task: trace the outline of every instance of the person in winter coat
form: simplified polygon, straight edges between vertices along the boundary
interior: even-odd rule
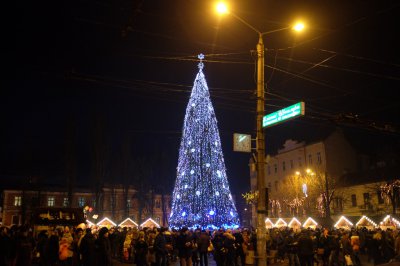
[[[11,238],[9,234],[8,229],[7,227],[1,227],[0,230],[0,265],[9,265],[10,251],[10,246]]]
[[[395,239],[394,245],[395,249],[395,254],[396,256],[400,256],[400,231],[398,231],[396,236]]]
[[[59,255],[60,265],[65,266],[72,266],[73,258],[73,238],[71,233],[70,232],[69,227],[65,227],[64,231],[62,233],[59,246]]]
[[[154,245],[156,234],[154,231],[150,230],[148,232],[146,241],[148,245],[148,251],[149,249],[148,256],[148,260],[147,258],[148,263],[147,264],[151,266],[156,266],[156,259],[155,254]],[[146,232],[145,234],[145,239],[146,237]]]
[[[90,228],[87,228],[85,234],[82,239],[79,247],[80,253],[82,257],[82,266],[88,266],[95,265],[96,261],[96,243],[95,245],[96,240],[93,234],[92,233]]]
[[[331,252],[329,244],[330,239],[329,230],[325,228],[322,232],[318,239],[317,250],[318,255],[322,258],[323,264],[324,266],[328,266],[329,264],[329,257]]]
[[[58,264],[59,256],[59,236],[58,231],[53,228],[51,228],[49,232],[49,240],[47,241],[47,245],[45,246],[45,250],[46,258],[45,256],[46,261],[46,265],[53,266],[54,266]]]
[[[285,241],[286,245],[287,254],[289,259],[289,266],[299,266],[300,264],[298,256],[298,248],[297,237],[293,230],[291,230],[287,237]]]
[[[382,236],[381,249],[382,253],[383,261],[387,263],[388,262],[393,258],[395,254],[394,247],[394,241],[393,237],[391,233],[393,231],[389,230],[385,230],[387,231],[382,231]]]
[[[297,248],[298,246],[298,253],[300,264],[302,266],[313,266],[314,246],[313,241],[310,236],[308,231],[304,230],[301,234],[299,238]]]
[[[354,259],[355,261],[353,262],[357,264],[355,265],[360,265],[361,263],[359,256],[360,250],[360,240],[359,236],[357,232],[353,232],[350,238],[350,242],[352,247]]]
[[[180,261],[180,266],[192,266],[192,255],[193,255],[192,251],[194,243],[189,231],[188,228],[184,227],[185,228],[182,228],[180,233],[177,239],[177,244],[178,254]]]
[[[209,234],[204,230],[202,230],[199,237],[197,241],[198,250],[200,259],[200,266],[208,266],[208,248],[210,244],[211,240]]]
[[[225,265],[228,266],[235,266],[236,250],[235,242],[235,238],[232,234],[230,229],[227,229],[225,233],[223,234],[224,238],[224,240],[223,247],[227,250],[226,257]]]
[[[159,228],[158,233],[154,241],[154,248],[156,259],[156,266],[166,266],[167,264],[167,256],[168,252],[166,248],[166,241],[164,233],[166,230],[166,228]]]
[[[73,254],[73,265],[76,266],[81,266],[80,262],[81,254],[80,255],[78,244],[79,246],[79,242],[83,236],[83,229],[79,227],[74,231],[73,238],[72,246]]]
[[[28,228],[22,226],[16,240],[17,253],[16,260],[16,266],[30,266],[32,263],[32,258],[31,254],[34,246],[33,239],[31,239],[28,235]]]
[[[199,266],[200,261],[200,257],[197,243],[201,233],[201,230],[197,229],[192,234],[193,243],[194,243],[192,250],[192,265],[195,266]]]
[[[329,244],[328,244],[330,251],[329,261],[329,265],[339,265],[340,244],[339,240],[339,236],[337,231],[333,231],[331,234],[331,236],[329,239]]]
[[[138,238],[134,245],[135,253],[135,262],[137,266],[147,266],[147,260],[148,246],[146,241],[145,240],[145,234],[143,231],[139,231]]]
[[[350,256],[352,263],[354,263],[354,258],[353,249],[351,245],[349,234],[348,232],[344,232],[340,241],[340,242],[342,249],[344,258],[343,260],[345,263],[345,265],[349,265],[348,264],[346,261],[346,256]]]
[[[96,241],[96,250],[97,266],[112,266],[111,247],[108,237],[108,230],[106,227],[102,227],[99,231],[98,238]]]
[[[125,262],[129,262],[131,259],[131,251],[132,245],[131,245],[133,238],[132,231],[128,231],[130,232],[127,232],[124,243],[123,244],[123,261]]]
[[[243,246],[244,242],[244,239],[242,233],[238,228],[236,231],[235,229],[233,236],[235,237],[236,255],[235,261],[238,261],[236,260],[240,259],[241,266],[245,266],[245,254]]]
[[[224,241],[223,232],[223,230],[221,229],[217,231],[215,231],[213,236],[212,241],[211,241],[214,247],[214,251],[213,253],[214,259],[217,265],[218,266],[223,266],[225,262],[226,253],[224,248],[223,245]]]

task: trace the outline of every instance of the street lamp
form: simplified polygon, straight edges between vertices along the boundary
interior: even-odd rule
[[[249,28],[258,34],[258,42],[256,46],[257,56],[257,104],[256,121],[257,125],[256,134],[257,183],[257,189],[259,192],[257,203],[257,233],[256,231],[257,239],[257,265],[262,266],[266,265],[266,236],[265,217],[267,214],[266,204],[265,171],[265,141],[264,130],[262,124],[263,117],[265,112],[264,72],[264,60],[265,56],[264,54],[265,50],[263,40],[263,36],[272,33],[288,29],[291,27],[287,27],[266,32],[262,32],[235,14],[230,12],[226,4],[220,1],[216,6],[216,11],[221,14],[229,14],[241,22]],[[299,31],[305,28],[303,24],[298,24],[292,29]]]

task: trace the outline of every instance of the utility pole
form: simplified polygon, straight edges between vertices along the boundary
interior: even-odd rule
[[[266,266],[266,229],[265,225],[266,207],[265,175],[265,140],[264,131],[262,123],[265,110],[264,74],[264,46],[261,32],[259,34],[259,40],[257,46],[257,108],[256,119],[257,125],[256,140],[257,162],[257,187],[258,191],[257,210],[257,230],[256,234],[257,238],[257,266]]]

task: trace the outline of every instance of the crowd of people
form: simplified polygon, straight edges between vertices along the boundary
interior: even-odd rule
[[[55,227],[36,232],[28,226],[14,226],[10,228],[1,226],[0,237],[0,266],[28,266],[32,265],[49,266],[111,266],[115,260],[140,266],[166,266],[179,263],[180,266],[209,266],[209,259],[214,259],[217,266],[242,266],[253,263],[254,252],[257,244],[255,230],[251,228],[209,230],[182,228],[178,230],[170,230],[166,228],[126,228],[117,227],[107,228]],[[297,230],[287,227],[268,229],[266,237],[266,252],[268,261],[273,260],[278,263],[285,261],[291,266],[312,266],[317,265],[330,266],[361,265],[360,254],[365,254],[371,264],[376,265],[390,261],[400,257],[400,233],[396,230],[367,230],[366,228],[346,230],[342,229],[307,229]]]

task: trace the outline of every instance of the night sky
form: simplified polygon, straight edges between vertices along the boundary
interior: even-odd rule
[[[232,152],[233,132],[252,134],[255,138],[256,78],[254,52],[258,38],[256,33],[231,16],[219,17],[212,10],[212,1],[94,0],[74,1],[24,1],[16,3],[18,13],[8,22],[15,42],[11,50],[12,71],[2,79],[0,114],[1,123],[0,142],[0,175],[32,175],[53,181],[65,179],[65,156],[69,130],[73,127],[78,179],[83,183],[90,181],[92,143],[94,135],[94,121],[102,120],[102,131],[110,146],[111,166],[117,167],[124,140],[129,139],[132,157],[147,158],[157,169],[156,155],[167,154],[166,167],[160,177],[169,179],[172,192],[181,134],[186,107],[197,71],[197,54],[205,54],[205,73],[219,125],[230,187],[235,194],[249,190],[248,160],[252,155]],[[300,17],[309,27],[303,34],[295,34],[288,30],[266,35],[264,39],[265,47],[266,114],[300,101],[306,102],[306,116],[266,130],[266,152],[273,154],[281,147],[286,139],[308,140],[337,126],[342,127],[363,145],[370,138],[399,142],[399,103],[400,65],[398,53],[398,20],[400,9],[399,1],[234,1],[230,9],[261,32],[284,28]]]

